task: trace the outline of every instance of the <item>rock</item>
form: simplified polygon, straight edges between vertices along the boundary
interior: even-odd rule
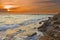
[[[49,17],[49,19],[44,21],[44,24],[40,27],[38,28],[38,32],[39,31],[43,32],[44,36],[43,36],[38,40],[60,40],[60,14],[56,14],[58,15],[54,15],[53,17]]]

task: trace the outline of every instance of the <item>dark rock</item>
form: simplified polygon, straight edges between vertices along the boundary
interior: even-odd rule
[[[54,15],[53,17],[49,17],[49,19],[44,21],[44,24],[40,27],[38,28],[38,32],[39,31],[43,32],[44,36],[39,39],[42,40],[60,40],[60,14],[56,14],[58,15]]]

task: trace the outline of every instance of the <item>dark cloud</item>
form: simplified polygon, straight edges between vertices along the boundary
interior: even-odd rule
[[[60,4],[60,0],[51,0],[57,4]]]
[[[7,12],[7,10],[5,9],[0,9],[0,12]]]
[[[38,4],[43,3],[51,3],[60,4],[60,0],[44,0],[46,1],[42,0],[44,1],[38,1],[36,0],[35,4],[36,3],[40,3]]]

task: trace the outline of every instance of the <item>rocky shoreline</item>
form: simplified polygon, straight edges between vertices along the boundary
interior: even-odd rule
[[[40,31],[45,35],[43,36],[38,40],[60,40],[60,14],[56,14],[58,15],[54,15],[53,17],[49,17],[49,19],[43,22],[45,23],[40,27],[37,29]]]

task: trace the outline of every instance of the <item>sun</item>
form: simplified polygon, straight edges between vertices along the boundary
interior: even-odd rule
[[[3,7],[7,9],[14,7],[10,5],[6,5],[6,6]]]
[[[10,11],[10,7],[11,8],[15,7],[11,5],[5,5],[3,8],[8,10],[6,11]]]
[[[8,10],[6,11],[12,11],[12,9],[19,8],[21,6],[17,5],[4,5],[3,8],[6,9]]]

